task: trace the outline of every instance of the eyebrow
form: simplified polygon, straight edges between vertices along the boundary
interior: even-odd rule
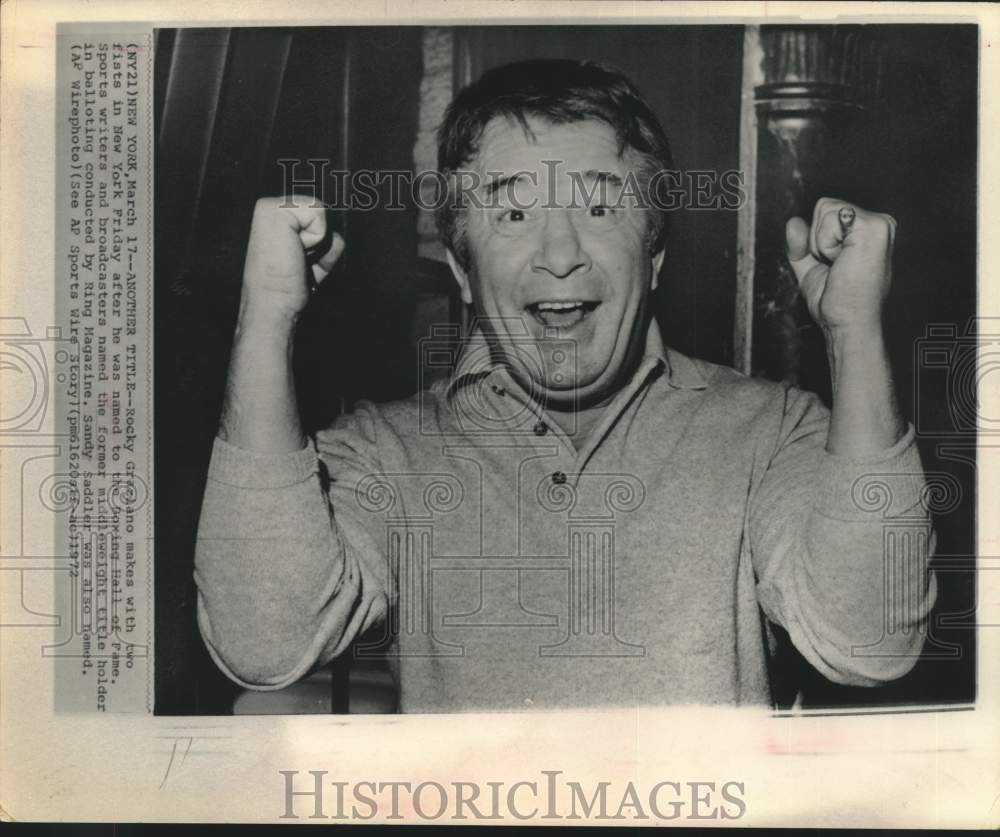
[[[604,182],[619,186],[623,185],[624,181],[620,176],[611,171],[591,169],[581,173],[584,178],[600,182]]]
[[[486,188],[486,193],[487,197],[493,197],[500,189],[504,188],[509,184],[526,178],[526,172],[520,172],[495,179],[488,184]]]
[[[616,186],[622,186],[624,182],[622,178],[613,172],[604,170],[589,169],[579,174],[585,179],[610,184]],[[486,187],[486,197],[492,197],[503,188],[510,184],[527,178],[524,171],[494,179]]]

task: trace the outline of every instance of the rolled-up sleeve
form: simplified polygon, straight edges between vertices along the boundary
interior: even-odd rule
[[[213,659],[223,672],[240,685],[259,690],[282,689],[342,652],[354,638],[386,616],[385,563],[371,522],[352,521],[357,504],[336,501],[336,494],[347,495],[353,479],[378,470],[371,417],[353,414],[342,418],[323,434],[325,449],[335,454],[321,456],[315,444],[288,454],[265,454],[243,450],[216,438],[199,523],[195,564],[199,629]]]
[[[934,548],[934,534],[924,498],[926,482],[912,426],[896,444],[880,453],[854,459],[825,451],[830,414],[815,396],[790,387],[787,393],[779,438],[749,508],[749,533],[759,601],[767,617],[787,630],[795,646],[814,667],[833,682],[854,685],[876,685],[900,677],[914,666],[922,650],[928,617],[936,596],[936,584],[928,564]]]

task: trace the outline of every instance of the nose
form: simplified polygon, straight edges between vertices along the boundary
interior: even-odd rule
[[[565,278],[576,272],[590,268],[590,259],[581,241],[579,234],[570,217],[570,212],[564,208],[545,209],[546,218],[539,245],[532,265],[534,272],[547,273],[557,278]]]

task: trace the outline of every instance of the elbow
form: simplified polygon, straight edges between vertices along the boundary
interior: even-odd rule
[[[254,689],[278,689],[291,684],[309,668],[307,657],[309,635],[303,608],[291,607],[289,599],[282,597],[265,573],[255,571],[253,550],[241,550],[236,542],[226,541],[221,549],[217,539],[199,539],[196,551],[194,578],[197,594],[197,625],[204,644],[216,666],[230,679],[242,687]]]
[[[794,568],[790,585],[792,593],[786,607],[796,626],[792,639],[801,652],[827,679],[842,685],[875,687],[897,680],[912,671],[923,652],[930,614],[937,597],[937,580],[928,565],[935,546],[935,535],[928,522],[916,515],[897,525],[875,527],[866,522],[831,521],[817,516],[803,550],[804,560]]]
[[[897,600],[877,611],[879,618],[861,624],[855,623],[846,633],[843,624],[839,630],[826,623],[800,621],[793,633],[793,640],[800,650],[826,678],[841,685],[877,687],[901,678],[912,670],[921,656],[925,643],[930,613],[936,599],[936,579],[932,573],[923,595],[914,596],[907,605]]]
[[[197,624],[203,641],[214,663],[227,677],[244,688],[263,690],[284,688],[307,674],[317,662],[321,649],[317,647],[325,615],[329,611],[339,573],[330,571],[327,546],[320,538],[278,541],[272,539],[220,537],[214,531],[210,538],[201,533],[196,548],[194,578],[197,594]]]
[[[221,584],[219,578],[209,585],[207,575],[196,571],[196,583],[198,587],[198,626],[204,642],[214,662],[227,677],[245,688],[264,691],[285,688],[308,674],[312,669],[342,653],[352,639],[387,610],[384,595],[361,596],[360,578],[353,571],[323,579],[317,578],[290,591],[287,581],[265,576],[252,585]]]
[[[884,653],[877,650],[854,649],[850,654],[842,654],[837,658],[827,660],[828,670],[822,671],[829,680],[842,685],[861,687],[879,687],[903,677],[913,669],[920,656],[923,644],[923,638],[907,647],[898,647],[891,653]]]
[[[260,631],[248,631],[246,625],[231,624],[224,618],[213,620],[212,613],[203,596],[198,594],[198,627],[204,643],[216,666],[230,679],[242,687],[260,691],[276,690],[289,686],[307,673],[316,661],[307,644],[299,637],[264,637]]]

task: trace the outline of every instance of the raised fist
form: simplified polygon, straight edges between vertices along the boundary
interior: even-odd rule
[[[816,203],[811,226],[800,218],[792,218],[786,225],[787,254],[812,317],[826,331],[848,327],[876,327],[880,321],[883,303],[888,294],[891,277],[891,261],[897,222],[889,215],[869,211],[838,199],[822,198]]]
[[[312,198],[292,195],[284,198],[271,197],[258,200],[255,206],[243,274],[244,302],[258,309],[272,309],[276,313],[296,315],[306,306],[311,292],[307,262],[316,285],[326,278],[345,249],[345,242],[342,236],[328,229],[326,210]]]

